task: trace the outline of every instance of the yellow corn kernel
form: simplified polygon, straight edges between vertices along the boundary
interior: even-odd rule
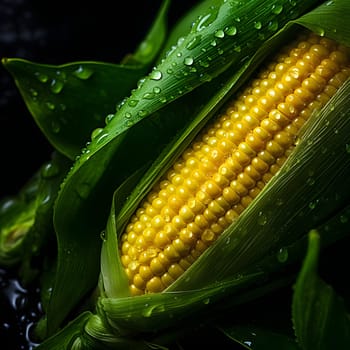
[[[121,238],[121,259],[129,280],[131,295],[139,295],[145,293],[160,292],[173,283],[217,238],[244,210],[259,194],[269,180],[277,173],[295,145],[296,138],[301,127],[313,112],[323,107],[350,75],[350,55],[348,49],[331,40],[312,34],[297,40],[286,48],[258,74],[210,125],[206,126],[193,143],[182,155],[150,192],[134,215]]]

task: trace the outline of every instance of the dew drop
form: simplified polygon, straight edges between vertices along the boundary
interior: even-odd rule
[[[217,45],[217,44],[216,40],[214,40],[209,44],[214,47]]]
[[[214,35],[215,37],[220,38],[224,38],[225,34],[223,30],[217,30]]]
[[[86,80],[90,78],[92,76],[93,72],[91,69],[84,67],[81,65],[79,65],[79,66],[73,73],[76,77],[82,80]]]
[[[345,148],[347,153],[350,154],[350,144],[346,144]]]
[[[200,59],[199,64],[200,66],[205,68],[209,67],[209,62],[201,60]]]
[[[317,200],[313,201],[309,203],[309,207],[311,210],[315,209],[319,201],[320,200]]]
[[[153,80],[157,80],[157,81],[161,79],[162,78],[162,74],[161,71],[157,70],[153,70],[150,74],[150,78]]]
[[[127,103],[129,105],[127,106],[134,107],[138,104],[139,100],[135,99],[129,99]]]
[[[273,20],[269,22],[268,25],[268,29],[269,31],[273,31],[273,32],[277,30],[279,26],[278,22],[277,20]]]
[[[167,73],[171,75],[171,73],[172,75],[174,71],[172,70],[174,69],[169,68],[167,69]]]
[[[315,183],[315,179],[313,177],[309,177],[306,182],[308,184],[306,185],[313,186]]]
[[[235,46],[234,49],[234,51],[239,53],[240,51],[241,53],[241,46]]]
[[[61,80],[55,79],[54,78],[51,82],[50,89],[53,93],[58,94],[61,92],[64,86],[64,84]]]
[[[107,126],[108,122],[109,124],[110,122],[114,117],[114,114],[108,114],[105,118],[105,122]]]
[[[97,128],[93,130],[91,134],[91,140],[94,140],[102,133],[103,129],[104,128]]]
[[[259,225],[263,226],[267,223],[267,219],[266,215],[262,212],[259,212],[257,222]]]
[[[143,95],[143,99],[147,99],[150,100],[154,98],[154,93],[150,92],[148,92]]]
[[[48,80],[49,79],[47,75],[39,72],[36,72],[35,75],[38,80],[42,83],[46,83]]]
[[[192,57],[186,57],[184,60],[184,64],[188,66],[192,65],[194,61]]]
[[[262,23],[259,21],[255,21],[254,24],[254,28],[258,30],[260,30],[262,27]]]
[[[159,94],[161,92],[161,88],[157,87],[155,87],[154,86],[153,91],[155,94]]]
[[[48,109],[52,111],[55,110],[56,107],[55,104],[50,101],[47,101],[45,104]]]
[[[29,91],[31,95],[33,98],[34,98],[38,96],[38,92],[34,89],[32,88],[31,87]]]
[[[143,83],[144,85],[145,79],[146,78],[142,78],[138,80],[137,85],[138,88],[142,87]]]
[[[283,10],[283,6],[278,4],[274,4],[272,7],[272,13],[277,15],[281,13]]]
[[[276,256],[278,261],[281,263],[285,263],[288,259],[288,250],[289,249],[281,247],[283,248],[280,248],[278,252],[277,251],[277,256]]]
[[[138,112],[138,116],[140,117],[144,117],[148,114],[146,110],[141,110]]]
[[[206,298],[203,300],[203,304],[208,305],[210,302],[210,298]]]
[[[197,31],[201,31],[202,30],[210,24],[211,24],[214,19],[211,13],[205,15],[200,17],[199,20],[198,25],[197,23],[196,29]]]
[[[233,36],[237,34],[237,28],[235,26],[231,26],[226,29],[226,34],[229,36]]]
[[[108,137],[109,134],[105,132],[106,133],[103,133],[99,134],[99,135],[96,139],[96,143],[98,143],[98,144],[102,142],[106,137]]]
[[[103,229],[103,231],[101,231],[100,236],[101,240],[104,242],[106,242],[107,238],[106,237],[106,233]]]
[[[87,199],[90,193],[91,189],[90,185],[87,183],[82,182],[84,183],[79,183],[76,188],[76,192],[81,199]]]
[[[63,80],[67,79],[66,78],[66,73],[64,71],[58,70],[56,72],[57,77],[58,76]]]
[[[132,116],[133,115],[129,112],[126,112],[124,117],[127,119],[130,119]]]
[[[49,162],[42,167],[41,172],[42,177],[47,178],[51,178],[55,176],[59,173],[59,168],[57,165],[50,162]]]
[[[145,306],[142,312],[142,315],[145,317],[150,317],[155,311],[160,312],[164,312],[165,310],[165,309],[164,305],[160,305],[155,304],[155,305],[148,306],[148,304],[145,304]]]

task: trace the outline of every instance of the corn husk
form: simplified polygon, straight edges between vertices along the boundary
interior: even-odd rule
[[[222,309],[222,303],[232,299],[231,308],[244,300],[244,295],[251,292],[251,298],[264,292],[264,287],[279,270],[282,265],[271,263],[271,257],[275,257],[284,248],[289,252],[287,262],[291,264],[301,258],[305,236],[309,230],[317,227],[329,243],[349,233],[346,225],[339,225],[340,216],[348,213],[350,191],[343,183],[350,176],[349,137],[350,128],[349,107],[349,81],[322,110],[312,116],[299,138],[297,147],[280,171],[237,221],[172,285],[162,293],[133,297],[128,296],[128,287],[118,254],[118,239],[129,218],[142,198],[204,125],[227,100],[257,69],[261,61],[305,27],[350,46],[348,28],[337,19],[340,12],[344,18],[350,17],[350,6],[344,0],[323,2],[311,1],[284,1],[281,13],[280,2],[213,2],[213,7],[199,16],[192,29],[171,48],[166,55],[124,102],[97,138],[92,140],[74,165],[63,184],[56,204],[54,216],[59,246],[58,267],[55,286],[48,309],[48,334],[54,333],[77,301],[98,281],[99,295],[94,313],[78,319],[41,345],[39,349],[56,349],[65,341],[66,348],[79,349],[120,348],[145,348],[165,343],[176,334],[173,328],[185,328],[207,313],[214,315]],[[232,27],[232,18],[247,18],[241,39],[221,41],[219,29]],[[188,66],[187,74],[177,75],[168,71],[171,67],[180,66],[179,52],[189,52],[198,65],[186,64],[181,57],[181,67]],[[251,30],[267,25],[275,19],[278,23],[260,36]],[[214,58],[209,66],[203,62],[203,49]],[[337,226],[335,237],[328,237],[331,224]],[[109,218],[105,203],[112,203]],[[242,42],[250,43],[247,47],[237,47]],[[101,266],[97,265],[101,247]],[[111,189],[116,189],[113,197]]]

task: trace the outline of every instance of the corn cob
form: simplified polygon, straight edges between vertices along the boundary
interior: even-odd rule
[[[160,292],[173,283],[217,238],[243,211],[261,191],[267,183],[277,172],[295,146],[299,130],[311,114],[324,106],[350,74],[350,55],[348,49],[327,38],[308,33],[303,35],[282,50],[243,90],[233,101],[229,103],[221,114],[197,136],[196,140],[184,152],[174,165],[152,189],[133,216],[121,238],[121,260],[129,280],[131,296],[145,293]]]

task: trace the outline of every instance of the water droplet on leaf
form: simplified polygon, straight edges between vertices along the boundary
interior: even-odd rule
[[[55,79],[54,78],[51,82],[50,88],[53,93],[57,94],[61,92],[64,86],[64,84],[61,80]]]
[[[235,26],[231,26],[226,29],[226,34],[229,36],[233,36],[237,34],[237,28]]]
[[[57,165],[50,162],[48,163],[42,167],[41,171],[41,175],[45,178],[51,178],[55,176],[59,173],[59,168]]]
[[[278,252],[277,253],[277,260],[281,263],[283,263],[287,261],[288,259],[288,249],[286,248],[280,248]]]
[[[162,74],[161,71],[157,70],[153,70],[150,75],[150,78],[153,80],[159,80],[162,78]]]
[[[278,4],[274,4],[272,7],[272,13],[277,15],[281,13],[283,10],[283,6]]]
[[[82,80],[86,80],[88,79],[92,76],[93,72],[92,70],[86,67],[83,67],[81,64],[73,73],[76,77]]]
[[[260,21],[256,21],[255,23],[254,21],[254,28],[260,30],[262,27],[262,23]]]
[[[224,38],[225,34],[223,30],[217,30],[214,35],[215,37],[220,38]]]
[[[192,65],[194,61],[192,57],[186,57],[184,60],[184,64],[188,66]]]
[[[36,72],[35,75],[38,80],[43,83],[46,83],[48,80],[49,79],[47,75],[39,72]]]

